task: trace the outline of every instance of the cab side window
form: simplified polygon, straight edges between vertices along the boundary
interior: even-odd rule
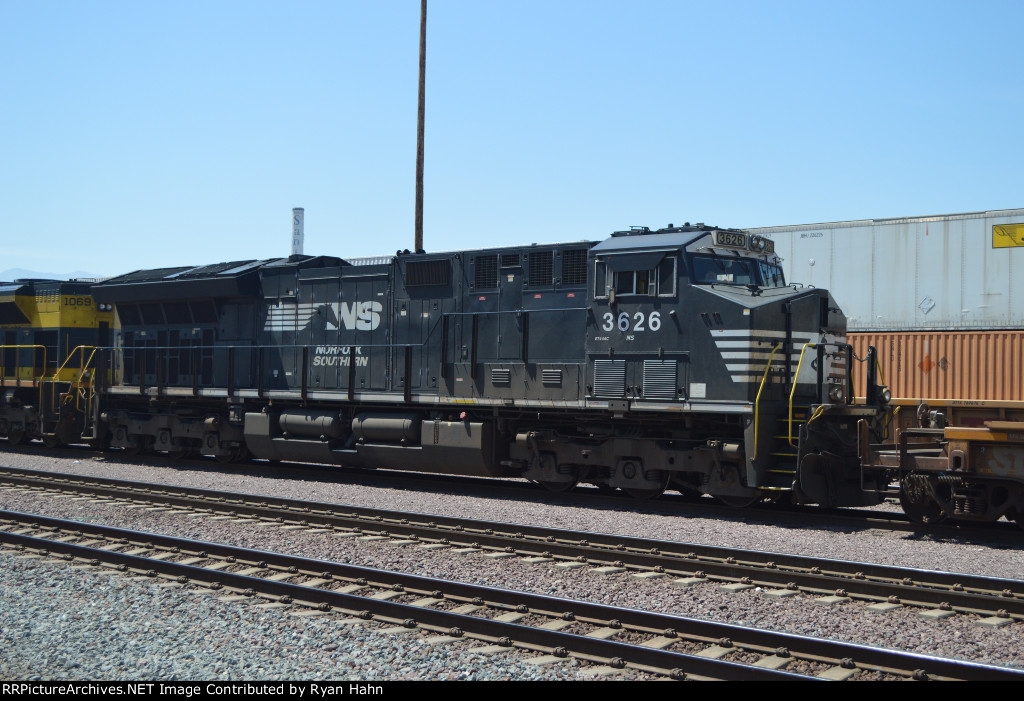
[[[651,269],[625,269],[613,262],[598,261],[595,265],[595,297],[607,297],[610,289],[614,289],[616,295],[655,296],[674,296],[676,292],[677,264],[678,258],[673,255],[666,255],[655,263]]]

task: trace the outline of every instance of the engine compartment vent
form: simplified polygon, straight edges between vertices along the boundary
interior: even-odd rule
[[[619,399],[625,396],[626,360],[595,360],[595,373],[593,394],[596,398]]]
[[[511,382],[511,370],[508,368],[491,368],[491,377],[492,385],[497,386],[510,386]]]
[[[643,398],[651,399],[673,400],[677,398],[678,389],[677,376],[677,360],[643,360]]]

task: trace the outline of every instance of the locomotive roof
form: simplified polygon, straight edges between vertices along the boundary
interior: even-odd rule
[[[340,259],[326,256],[294,256],[283,258],[223,262],[209,265],[140,270],[99,282],[93,288],[97,301],[114,303],[178,299],[247,296],[256,294],[260,270],[290,267],[321,267],[338,266],[344,264]]]
[[[19,279],[12,282],[0,281],[0,295],[29,294],[41,290],[64,289],[73,290],[75,294],[88,293],[89,288],[93,284],[91,280],[63,280],[36,278]]]
[[[689,245],[708,233],[681,232],[663,233],[654,232],[621,236],[614,236],[598,244],[591,249],[595,254],[608,253],[615,253],[628,250],[647,249],[677,249]]]
[[[273,258],[269,259],[232,261],[204,265],[140,270],[107,279],[97,284],[107,286],[147,282],[171,282],[185,280],[211,279],[238,276],[262,268],[296,266],[337,266],[345,263],[339,259],[326,256],[292,256],[285,258]]]

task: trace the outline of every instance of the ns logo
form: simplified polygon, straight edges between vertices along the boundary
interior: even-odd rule
[[[372,331],[379,327],[381,320],[382,304],[376,301],[360,302],[356,301],[351,303],[341,302],[330,304],[324,304],[317,306],[310,320],[310,325],[319,327],[326,330],[351,330]]]

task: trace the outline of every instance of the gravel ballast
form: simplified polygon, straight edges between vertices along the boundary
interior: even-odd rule
[[[1,678],[8,679],[362,679],[586,679],[586,668],[570,661],[540,668],[511,653],[484,658],[472,652],[472,643],[431,647],[415,636],[384,634],[374,627],[340,622],[332,617],[300,617],[283,610],[219,601],[214,597],[45,561],[2,555],[0,561]],[[842,640],[994,664],[1024,666],[1024,639],[1019,622],[997,629],[980,627],[972,616],[959,615],[940,621],[924,620],[912,608],[877,614],[854,602],[833,606],[815,605],[809,596],[772,600],[755,590],[730,595],[712,584],[678,588],[667,578],[639,582],[626,574],[602,575],[586,568],[565,571],[551,565],[425,551],[419,548],[233,523],[5,491],[0,493],[3,508],[463,581]],[[626,499],[620,508],[552,505],[517,497],[502,498],[446,492],[440,487],[416,492],[385,476],[367,484],[272,478],[159,464],[133,465],[116,456],[68,450],[68,457],[8,451],[3,447],[0,458],[8,466],[292,498],[647,537],[1016,578],[1024,571],[1023,549],[879,530],[805,529],[786,524],[769,525],[742,514],[686,518],[634,510]]]

